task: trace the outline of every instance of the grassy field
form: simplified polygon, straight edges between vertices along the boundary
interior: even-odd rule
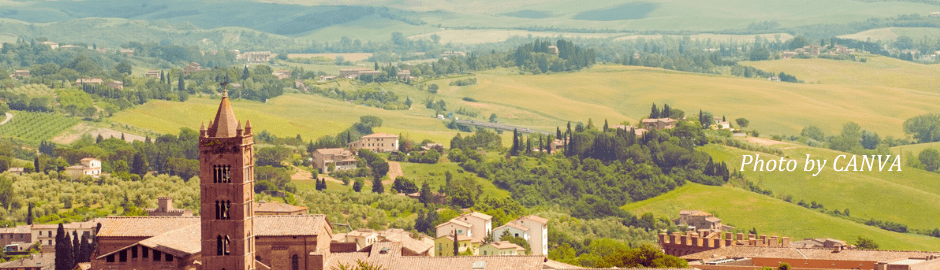
[[[356,105],[336,100],[316,96],[295,94],[287,94],[262,103],[235,99],[232,103],[239,121],[251,120],[256,133],[266,129],[274,135],[292,137],[299,134],[306,140],[313,140],[325,135],[334,135],[348,128],[363,115],[375,115],[383,118],[383,125],[375,131],[408,136],[418,141],[429,139],[436,142],[448,142],[457,132],[446,128],[442,121],[431,118],[429,114],[417,114],[410,111],[388,111],[376,108]],[[212,120],[218,107],[218,99],[200,98],[193,98],[184,103],[154,100],[138,107],[117,113],[109,120],[113,122],[126,124],[162,133],[177,134],[182,126],[198,130],[200,124]]]
[[[796,59],[750,62],[742,62],[741,65],[748,65],[768,71],[778,72],[782,71],[793,75],[807,83],[837,85],[878,86],[888,86],[936,93],[940,93],[940,89],[936,87],[940,83],[940,79],[936,75],[940,70],[940,65],[925,65],[882,56],[868,55],[863,57],[867,58],[866,62],[857,62],[822,59]]]
[[[559,37],[568,39],[577,38],[605,38],[621,36],[624,34],[598,33],[577,33],[533,31],[500,29],[447,29],[434,32],[415,35],[408,37],[411,39],[429,39],[431,35],[435,34],[439,36],[441,43],[476,44],[483,43],[500,42],[516,36],[525,37],[527,36],[553,38]]]
[[[639,67],[611,66],[597,66],[587,71],[549,75],[519,75],[501,70],[485,72],[477,75],[478,83],[472,86],[444,88],[439,94],[456,98],[470,96],[481,102],[473,105],[487,115],[493,112],[506,121],[548,130],[564,125],[568,121],[585,121],[591,117],[598,125],[605,119],[617,123],[625,120],[634,123],[649,113],[650,103],[663,104],[686,111],[686,116],[693,116],[699,109],[732,119],[743,117],[750,120],[750,128],[765,134],[798,134],[805,126],[816,125],[828,133],[838,131],[845,122],[854,121],[866,129],[875,131],[882,135],[904,136],[901,125],[908,118],[928,112],[940,111],[940,93],[936,93],[884,86],[866,85],[830,85],[785,83],[762,80],[686,73]]]
[[[51,113],[44,113],[20,111],[11,112],[14,116],[11,120],[0,127],[0,137],[9,137],[27,140],[36,143],[45,140],[49,140],[66,130],[79,123],[79,119]],[[36,123],[42,123],[41,125]]]
[[[840,38],[849,39],[853,39],[863,41],[881,41],[892,42],[896,41],[899,36],[907,36],[913,38],[914,40],[918,40],[926,36],[935,36],[940,35],[940,29],[936,28],[922,27],[890,27],[888,28],[882,28],[872,29],[852,34],[839,36]]]
[[[934,203],[940,199],[940,174],[933,173],[906,167],[905,162],[901,161],[902,171],[889,171],[890,161],[882,172],[875,166],[873,171],[834,171],[835,157],[847,153],[790,144],[778,144],[773,146],[783,150],[788,159],[796,159],[797,167],[794,172],[766,171],[754,171],[753,165],[745,166],[743,173],[746,179],[758,185],[762,188],[771,190],[778,197],[784,194],[793,196],[793,203],[804,199],[807,204],[815,201],[824,205],[828,211],[850,209],[852,217],[896,222],[907,225],[910,229],[931,230],[940,226],[940,205]],[[752,152],[720,145],[708,145],[703,149],[719,161],[727,161],[732,170],[740,171],[743,155],[754,155]],[[804,172],[807,155],[814,159],[829,160],[825,168],[815,176],[811,175],[817,172]],[[780,157],[764,153],[757,153],[762,160],[780,159]],[[846,158],[841,158],[838,166],[841,170],[848,163]],[[858,164],[861,165],[861,156],[858,156]]]
[[[932,149],[940,150],[940,142],[935,142],[931,143],[927,143],[915,144],[900,146],[892,147],[891,150],[892,154],[898,154],[902,155],[913,154],[914,158],[922,151],[929,148]]]
[[[747,230],[755,227],[759,234],[784,236],[791,237],[792,241],[808,238],[832,238],[845,240],[852,244],[860,236],[873,239],[884,250],[936,250],[940,243],[940,238],[890,232],[814,211],[786,202],[729,186],[714,187],[690,183],[684,186],[665,194],[647,200],[626,205],[624,209],[633,213],[651,212],[655,215],[677,218],[680,210],[691,209],[709,212],[722,219],[723,223]]]
[[[785,41],[792,39],[794,37],[787,33],[774,33],[772,34],[739,35],[723,34],[702,34],[688,35],[691,40],[710,40],[722,42],[726,42],[730,41],[737,42],[753,42],[758,37],[772,41],[778,40]],[[674,38],[683,38],[685,35],[629,35],[621,37],[615,39],[618,40],[624,40],[644,38],[645,39],[659,39],[664,36],[668,36]]]

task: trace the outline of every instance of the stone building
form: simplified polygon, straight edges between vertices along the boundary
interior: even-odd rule
[[[175,209],[173,205],[173,197],[159,197],[158,200],[158,207],[156,208],[146,209],[149,216],[187,216],[185,217],[193,216],[193,211],[188,209]]]
[[[366,149],[377,153],[398,151],[399,148],[398,135],[383,133],[373,133],[373,134],[362,136],[359,140],[349,143],[348,147],[352,149]]]
[[[347,149],[341,148],[326,148],[324,149],[317,149],[313,154],[313,167],[323,173],[333,173],[329,169],[331,164],[334,165],[335,170],[349,170],[357,168],[355,155]]]
[[[78,178],[84,176],[91,176],[96,178],[100,176],[101,170],[101,161],[97,159],[93,158],[83,158],[78,165],[67,167],[65,171],[67,175],[74,178]]]
[[[548,220],[538,216],[531,215],[521,217],[493,230],[494,241],[501,241],[501,237],[504,231],[509,231],[511,236],[519,231],[523,231],[530,246],[531,254],[548,256],[548,235],[547,226]]]
[[[643,119],[641,122],[644,129],[649,130],[656,130],[671,129],[676,127],[677,120],[670,118],[659,118],[655,119]]]
[[[693,227],[693,230],[707,230],[716,232],[727,231],[733,228],[733,227],[722,224],[720,219],[707,212],[696,210],[680,210],[680,218],[673,220],[676,225]]]

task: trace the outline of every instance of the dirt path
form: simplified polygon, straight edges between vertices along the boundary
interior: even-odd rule
[[[13,115],[10,113],[6,113],[5,116],[6,116],[5,120],[3,120],[0,124],[1,125],[5,124],[12,119]]]
[[[395,161],[390,161],[388,162],[389,166],[389,170],[387,174],[389,180],[384,181],[383,184],[389,184],[393,183],[396,178],[400,176],[403,176],[403,172],[400,163]]]

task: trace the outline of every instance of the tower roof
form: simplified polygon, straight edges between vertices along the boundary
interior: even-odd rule
[[[213,122],[211,122],[211,126],[209,130],[209,137],[235,137],[237,128],[239,124],[235,116],[228,99],[227,92],[224,91],[217,113]]]

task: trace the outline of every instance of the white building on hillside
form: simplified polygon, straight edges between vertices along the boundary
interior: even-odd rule
[[[548,255],[547,224],[548,220],[544,218],[532,215],[521,217],[495,229],[493,232],[495,241],[501,241],[501,238],[503,231],[509,231],[511,235],[516,236],[516,234],[523,235],[523,236],[528,235],[528,239],[527,239],[531,249],[532,255]]]

